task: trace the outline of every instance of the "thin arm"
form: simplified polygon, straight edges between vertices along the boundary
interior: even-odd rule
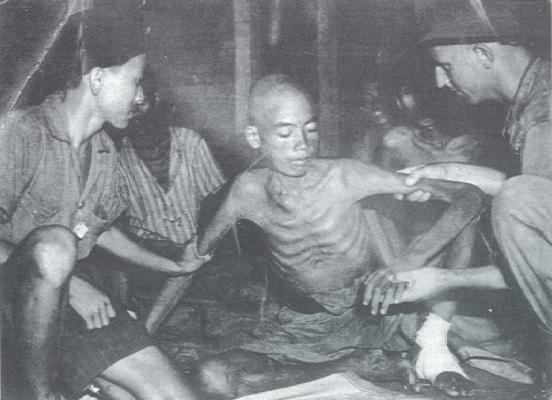
[[[240,200],[242,189],[238,182],[235,182],[223,203],[205,230],[198,240],[198,251],[200,255],[211,254],[218,240],[224,236],[238,220],[238,206],[241,202]]]
[[[97,244],[111,253],[132,264],[152,270],[174,275],[179,275],[185,272],[176,262],[156,254],[142,247],[133,241],[116,227],[112,227],[98,237]]]

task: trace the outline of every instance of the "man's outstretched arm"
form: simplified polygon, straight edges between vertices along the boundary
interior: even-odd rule
[[[508,289],[509,288],[499,268],[494,265],[489,265],[480,267],[467,269],[458,269],[450,270],[433,267],[426,267],[416,270],[397,272],[388,278],[395,285],[386,285],[387,290],[393,291],[393,298],[392,303],[397,304],[403,302],[415,302],[431,300],[453,289],[469,288],[473,289],[490,290]],[[370,302],[374,290],[366,293],[366,305]]]
[[[243,195],[246,189],[239,179],[233,184],[221,205],[213,218],[206,227],[204,232],[199,234],[198,245],[198,251],[200,255],[203,255],[212,253],[216,244],[231,228],[238,220],[240,217],[239,209],[244,201],[247,205],[251,199]]]

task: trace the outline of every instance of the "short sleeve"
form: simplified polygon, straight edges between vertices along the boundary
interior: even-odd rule
[[[221,170],[211,153],[206,143],[203,139],[200,139],[195,149],[193,164],[194,177],[200,198],[204,198],[209,194],[214,192],[224,184],[225,180],[221,172]]]
[[[128,172],[122,160],[120,153],[117,153],[117,194],[120,202],[126,211],[130,204],[129,183],[128,176]]]
[[[550,179],[552,179],[552,132],[549,120],[532,126],[528,130],[525,139],[521,156],[522,169],[522,173],[539,176]]]
[[[30,116],[21,116],[21,112],[12,112],[2,117],[0,121],[0,223],[6,223],[10,221],[17,207],[18,200],[31,179],[39,161],[42,147],[40,128]]]

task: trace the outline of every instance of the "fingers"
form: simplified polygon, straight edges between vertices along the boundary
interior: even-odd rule
[[[382,315],[386,314],[390,306],[400,301],[402,294],[408,286],[408,282],[397,282],[395,279],[395,274],[388,270],[381,270],[375,272],[368,277],[365,282],[365,289],[363,302],[364,306],[370,304],[371,308],[371,314],[374,315],[381,313]]]
[[[107,315],[107,311],[105,305],[102,305],[99,309],[98,311],[99,321],[101,324],[100,328],[104,326],[110,325],[109,324],[109,318]]]
[[[418,169],[414,170],[405,178],[405,184],[408,186],[412,186],[416,184],[422,177],[421,171]]]
[[[417,190],[405,196],[410,201],[424,202],[430,199],[431,197],[431,193],[420,190]],[[393,198],[397,200],[402,200],[406,199],[404,194],[396,193],[397,194],[393,194]]]
[[[385,315],[389,309],[390,305],[394,304],[394,300],[396,291],[398,286],[397,284],[392,284],[387,287],[383,296],[383,300],[381,306],[380,313],[381,315]]]
[[[106,305],[107,314],[109,318],[114,318],[116,315],[116,313],[110,301],[108,301]]]
[[[365,284],[364,300],[363,303],[364,305],[368,305],[372,299],[374,294],[374,291],[385,275],[385,271],[380,270],[373,273],[366,279]]]
[[[371,299],[371,314],[375,316],[378,312],[380,304],[384,297],[385,289],[379,286],[376,286],[373,292],[373,295]]]
[[[103,326],[101,320],[100,312],[99,310],[95,310],[95,311],[91,313],[90,317],[92,321],[93,328],[91,329],[98,328],[98,329],[101,328]]]
[[[408,200],[411,201],[423,202],[427,201],[431,197],[431,193],[420,190],[417,190],[407,195]]]
[[[393,300],[393,304],[398,304],[404,302],[403,297],[404,293],[409,286],[410,286],[410,282],[400,282],[396,283],[396,286]]]
[[[104,303],[95,310],[91,310],[87,318],[85,318],[87,329],[99,329],[110,324],[110,318],[116,317],[116,313],[109,299],[106,299]]]
[[[94,324],[94,316],[93,318],[94,313],[90,313],[84,318],[83,318],[86,324],[87,329],[89,330],[94,329],[95,325]]]

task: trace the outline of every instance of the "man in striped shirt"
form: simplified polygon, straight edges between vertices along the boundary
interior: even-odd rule
[[[155,90],[154,76],[147,69],[144,83],[145,101],[141,108],[141,115],[132,122],[128,129],[124,131],[119,150],[120,160],[120,172],[128,197],[124,230],[143,246],[166,257],[175,259],[179,257],[185,247],[195,241],[199,213],[201,201],[210,194],[215,192],[224,184],[225,180],[204,139],[194,131],[183,127],[170,126],[170,108],[168,103],[161,100]],[[190,278],[169,278],[160,292],[164,294],[156,299],[146,320],[146,326],[151,333],[161,321],[163,314],[169,311],[163,304],[170,298],[175,303],[187,286],[182,281]]]

